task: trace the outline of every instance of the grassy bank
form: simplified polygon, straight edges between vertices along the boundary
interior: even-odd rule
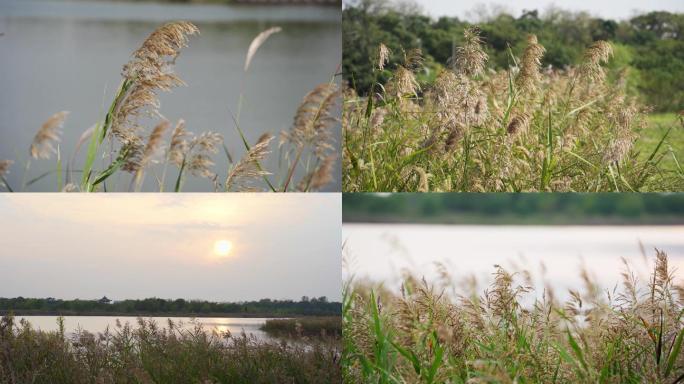
[[[680,123],[680,117],[674,113],[657,113],[647,115],[648,126],[643,131],[642,139],[638,143],[636,147],[640,159],[645,160],[648,156],[658,144],[661,138],[669,131],[667,138],[664,144],[666,155],[661,162],[663,169],[667,171],[682,173],[684,166],[681,162],[682,152],[684,149],[684,131]]]
[[[0,310],[0,316],[10,315],[19,316],[99,316],[122,317],[175,317],[198,318],[214,318],[218,317],[243,318],[280,318],[284,315],[276,313],[226,313],[222,312],[210,313],[180,312],[138,312],[134,313],[126,312],[112,312],[90,311],[53,311],[31,310]],[[299,316],[303,318],[313,315],[294,314],[294,316]]]
[[[348,223],[401,223],[511,225],[659,225],[684,224],[684,196],[676,194],[490,194],[460,193],[462,194],[343,194],[343,222]]]
[[[367,98],[353,89],[346,90],[343,120],[344,144],[344,192],[380,191],[390,192],[655,192],[684,190],[684,171],[673,164],[681,161],[681,137],[669,137],[684,125],[680,119],[654,117],[649,120],[648,109],[627,91],[624,71],[612,67],[615,47],[607,41],[598,41],[587,46],[581,64],[565,69],[541,68],[541,61],[547,52],[542,39],[529,34],[525,49],[505,49],[511,65],[506,69],[494,70],[490,68],[479,28],[467,28],[464,32],[463,43],[455,50],[448,69],[438,70],[435,79],[422,79],[426,66],[421,49],[408,49],[398,58],[382,43],[372,58],[374,83]]]
[[[627,220],[618,216],[598,218],[569,217],[564,215],[521,217],[514,214],[508,214],[496,216],[489,216],[469,214],[456,214],[447,212],[428,217],[420,216],[399,218],[393,215],[380,215],[362,214],[354,216],[344,222],[352,224],[392,224],[455,225],[486,225],[490,226],[501,225],[543,225],[572,226],[576,225],[587,226],[603,226],[670,225],[684,225],[684,218],[675,215],[667,217],[657,216],[642,216],[637,220]]]
[[[249,2],[251,1],[221,0],[115,0],[113,1],[132,3],[153,3],[176,4],[217,4],[221,5],[238,4],[248,4],[253,3],[253,5],[281,5],[284,3],[277,0],[267,1],[260,0]],[[317,0],[319,1],[310,1],[309,4],[333,6],[338,6],[341,4],[341,0],[334,1]],[[300,1],[295,0],[288,2],[291,4],[306,4],[306,1],[298,0]],[[99,1],[97,0],[89,0],[92,1]]]
[[[331,336],[340,337],[342,333],[342,322],[341,317],[311,317],[307,318],[285,319],[272,319],[268,320],[261,326],[261,330],[272,336],[293,338],[305,336],[308,337],[322,337]]]
[[[64,331],[46,332],[34,330],[27,322],[17,323],[13,317],[5,316],[0,323],[0,383],[11,383],[174,383],[342,383],[339,361],[339,341],[333,338],[309,340],[304,343],[290,343],[262,342],[245,336],[208,333],[199,326],[189,331],[180,329],[170,322],[163,328],[152,322],[140,320],[136,327],[124,325],[98,336],[83,331],[67,339]]]
[[[665,254],[657,251],[653,275],[642,285],[625,266],[622,287],[605,291],[583,272],[584,286],[570,291],[570,300],[560,303],[549,284],[543,292],[533,292],[525,276],[527,270],[515,275],[496,265],[493,284],[481,294],[473,285],[459,285],[445,272],[438,281],[427,282],[416,277],[406,277],[401,296],[378,287],[350,284],[345,288],[343,373],[347,382],[406,383],[677,383],[684,379],[684,355],[681,351],[684,334],[684,287],[675,284],[674,273]],[[538,298],[532,303],[529,296]]]
[[[84,300],[80,299],[66,300],[51,298],[4,298],[0,297],[0,314],[7,314],[11,312],[17,315],[90,316],[152,316],[167,317],[171,316],[190,317],[278,317],[282,318],[316,316],[338,316],[341,312],[341,302],[330,302],[324,297],[303,298],[299,301],[264,299],[252,301],[232,302],[216,302],[201,300],[167,299],[155,298],[119,300],[115,302],[102,302],[102,300]]]

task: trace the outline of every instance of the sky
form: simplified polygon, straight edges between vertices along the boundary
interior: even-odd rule
[[[538,9],[542,12],[552,5],[564,9],[575,11],[587,11],[591,14],[605,18],[618,19],[626,19],[633,16],[636,12],[640,13],[657,10],[664,10],[674,12],[684,12],[684,1],[680,0],[564,0],[517,0],[512,2],[498,1],[481,1],[473,0],[469,1],[451,0],[415,0],[415,2],[422,6],[423,10],[432,16],[437,17],[445,15],[450,16],[456,16],[470,20],[477,19],[473,11],[477,8],[483,6],[487,9],[492,9],[492,5],[497,6],[502,6],[506,9],[512,11],[512,15],[519,16],[524,9]]]
[[[326,296],[332,300],[341,300],[341,199],[339,194],[184,194],[180,195],[148,194],[83,195],[79,194],[1,194],[0,202],[0,297],[53,297],[63,299],[96,299],[105,295],[114,300],[154,297],[230,301],[257,300],[262,298],[291,299]],[[224,254],[226,242],[230,243],[228,255]]]

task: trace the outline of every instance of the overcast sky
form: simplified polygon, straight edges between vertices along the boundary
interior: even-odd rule
[[[481,1],[473,0],[469,1],[453,0],[414,0],[429,14],[436,17],[444,15],[473,19],[468,15],[479,6],[491,9],[492,5],[503,5],[504,9],[511,10],[514,16],[519,16],[523,9],[536,9],[543,11],[552,5],[564,9],[576,11],[585,11],[604,18],[623,19],[631,17],[636,12],[641,13],[656,10],[665,10],[675,12],[684,12],[684,0],[552,0],[517,0],[512,2],[498,1]]]
[[[0,297],[44,297],[93,299],[106,295],[111,299],[155,297],[236,301],[265,298],[298,299],[302,296],[326,296],[337,301],[341,299],[341,200],[339,194],[184,194],[180,195],[144,194],[126,195],[0,194]],[[220,257],[213,251],[217,240],[229,240],[234,246],[228,256]]]

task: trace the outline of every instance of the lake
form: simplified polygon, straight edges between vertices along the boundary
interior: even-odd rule
[[[186,119],[188,131],[199,133],[210,130],[223,134],[229,152],[235,157],[243,156],[244,148],[230,114],[236,114],[241,89],[245,95],[239,122],[251,144],[264,132],[278,133],[291,126],[295,112],[303,97],[318,84],[330,81],[341,61],[341,10],[335,7],[299,6],[257,6],[182,5],[70,1],[0,0],[0,100],[0,159],[16,160],[7,181],[17,189],[23,179],[23,168],[33,136],[46,119],[58,111],[71,111],[65,126],[61,149],[63,160],[72,155],[80,135],[104,115],[119,84],[122,67],[149,34],[165,21],[182,19],[195,22],[202,35],[193,37],[176,62],[176,72],[188,85],[160,95],[161,112],[168,120]],[[252,40],[259,32],[276,25],[282,27],[282,32],[274,35],[259,49],[247,74],[242,73],[246,52]],[[52,160],[33,160],[28,180],[55,169],[54,155]],[[214,188],[209,180],[189,177],[184,187],[184,191],[210,191]],[[56,191],[57,178],[53,175],[32,184],[29,191]],[[222,151],[214,157],[220,178],[225,178],[228,161]],[[131,176],[125,175],[121,179],[113,178],[109,188],[127,191]],[[274,152],[264,164],[268,170],[279,170],[276,144],[271,146]],[[340,191],[340,166],[335,168],[335,181],[326,190]],[[156,189],[155,179],[149,171],[144,190]],[[172,188],[176,176],[173,171],[167,179],[167,190]],[[86,153],[82,149],[74,164],[82,164]]]
[[[259,329],[266,322],[267,318],[206,318],[168,317],[142,317],[146,320],[154,320],[160,327],[168,328],[168,318],[177,324],[183,323],[182,329],[193,329],[195,323],[201,324],[206,331],[216,330],[222,332],[228,331],[234,336],[240,336],[243,331],[248,335],[252,335],[260,340],[270,339],[268,335]],[[123,324],[129,323],[133,328],[137,327],[138,318],[131,316],[119,316],[115,317],[109,316],[64,316],[66,333],[72,333],[79,328],[95,334],[104,332],[107,327],[113,332],[116,328],[117,319]],[[26,318],[33,327],[46,331],[58,331],[57,316],[16,316],[17,320]]]
[[[352,274],[358,279],[367,278],[395,289],[399,289],[401,272],[407,269],[419,277],[425,276],[428,281],[435,281],[438,275],[435,268],[435,262],[444,263],[457,281],[474,274],[482,288],[491,282],[495,263],[511,269],[524,269],[534,273],[536,287],[541,287],[541,262],[546,266],[545,279],[561,294],[569,288],[581,288],[580,269],[583,264],[604,288],[611,288],[620,282],[620,273],[623,269],[621,257],[629,261],[633,269],[643,282],[651,271],[655,248],[665,251],[669,257],[671,267],[677,268],[676,282],[684,278],[684,226],[481,226],[459,225],[349,224],[343,224],[343,238],[345,242],[346,265],[343,278],[348,279]],[[640,240],[648,258],[643,258],[639,244]]]

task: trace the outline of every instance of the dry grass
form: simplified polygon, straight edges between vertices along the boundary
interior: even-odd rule
[[[364,284],[348,285],[345,293],[343,333],[344,337],[343,371],[347,382],[405,383],[677,383],[684,379],[684,356],[680,353],[684,334],[684,288],[676,284],[665,253],[656,250],[654,272],[645,284],[640,284],[625,264],[621,289],[601,291],[599,284],[583,272],[584,290],[570,290],[570,299],[561,303],[549,287],[534,295],[525,271],[513,275],[497,265],[492,285],[481,294],[471,285],[457,286],[445,271],[434,284],[409,276],[405,278],[401,295]]]
[[[292,383],[341,383],[339,359],[339,338],[311,339],[304,342],[265,342],[246,335],[233,335],[208,332],[199,325],[191,330],[169,321],[168,326],[162,327],[151,321],[140,320],[136,327],[118,324],[112,329],[97,335],[82,331],[67,336],[62,325],[60,331],[46,332],[33,329],[28,322],[17,323],[13,317],[5,316],[0,322],[0,382],[9,384],[30,383],[68,384],[89,383],[265,383],[283,382]]]
[[[341,337],[342,331],[342,318],[338,316],[336,317],[307,317],[287,319],[272,319],[266,320],[265,324],[261,326],[261,330],[272,336],[292,338],[300,338],[304,337],[308,338],[312,337],[314,338]]]
[[[369,97],[359,97],[352,88],[346,90],[343,117],[344,148],[343,187],[346,192],[369,191],[463,191],[488,192],[549,191],[684,191],[684,172],[680,169],[666,169],[659,164],[666,156],[676,158],[683,148],[666,151],[669,131],[645,154],[640,154],[635,143],[647,136],[646,108],[627,95],[623,72],[610,80],[605,65],[613,55],[610,43],[600,40],[587,49],[582,64],[575,68],[559,69],[541,69],[541,62],[545,49],[536,36],[529,36],[528,45],[519,60],[510,50],[511,68],[505,71],[494,71],[486,68],[487,54],[483,51],[477,28],[465,30],[465,44],[456,50],[448,68],[438,73],[433,83],[420,84],[417,74],[424,69],[417,51],[406,52],[403,62],[396,63],[393,71],[387,71],[387,47],[379,47],[376,71],[391,75],[385,85],[375,84]]]
[[[186,84],[174,71],[175,62],[183,48],[187,46],[191,37],[199,34],[199,29],[191,23],[179,21],[164,24],[152,33],[133,54],[132,60],[123,67],[121,84],[104,118],[82,134],[67,167],[63,169],[59,149],[54,146],[60,141],[61,129],[65,124],[67,112],[61,112],[49,118],[39,130],[30,148],[31,158],[46,160],[57,154],[57,162],[54,170],[29,180],[30,160],[25,161],[23,181],[15,190],[28,190],[34,182],[51,175],[57,175],[57,190],[93,192],[117,190],[140,191],[145,187],[145,177],[150,173],[154,178],[155,190],[163,191],[167,188],[167,177],[175,170],[173,190],[181,191],[188,172],[195,176],[206,178],[211,189],[215,191],[314,191],[323,188],[332,181],[332,171],[337,155],[333,133],[338,119],[335,115],[340,94],[334,81],[319,85],[305,97],[297,111],[291,129],[281,135],[279,169],[271,172],[262,168],[261,162],[272,152],[270,134],[265,134],[254,144],[247,141],[236,117],[233,123],[245,150],[243,157],[235,162],[225,147],[222,135],[212,132],[206,132],[196,135],[186,130],[185,120],[178,121],[171,133],[168,146],[163,145],[170,125],[161,115],[158,94]],[[271,35],[280,31],[280,27],[274,27],[259,34],[250,45],[245,63],[245,73],[258,50]],[[82,146],[87,148],[86,159],[80,168],[71,163]],[[0,176],[1,186],[10,191],[14,191],[4,178],[11,164],[3,161]],[[129,186],[120,187],[121,173],[131,173]],[[223,171],[215,169],[216,164],[227,164]],[[219,152],[225,153],[225,159],[215,159]],[[79,183],[74,175],[79,172],[82,176]],[[153,166],[160,163],[161,173]],[[98,159],[104,164],[97,170]]]

